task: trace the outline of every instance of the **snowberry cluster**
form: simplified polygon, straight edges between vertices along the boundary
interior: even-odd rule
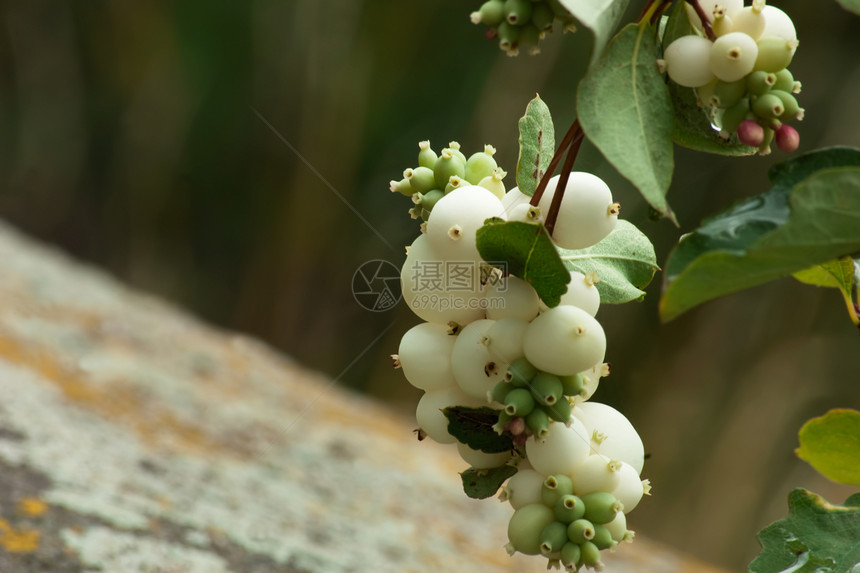
[[[799,145],[799,133],[785,122],[803,119],[803,112],[793,94],[799,93],[801,87],[788,69],[798,45],[796,30],[790,17],[778,8],[766,5],[764,0],[755,0],[745,8],[742,0],[703,0],[708,27],[714,40],[698,34],[679,37],[665,48],[663,59],[658,62],[674,82],[682,86],[696,88],[700,105],[710,107],[713,121],[719,126],[724,138],[736,133],[742,144],[758,147],[761,154],[769,153],[772,140],[784,152],[794,151]],[[693,8],[687,4],[690,20],[698,32],[704,33],[702,20]]]
[[[482,260],[476,244],[476,233],[489,217],[540,224],[558,188],[558,176],[551,179],[538,206],[529,205],[530,198],[515,188],[500,197],[479,184],[499,171],[488,150],[463,161],[450,145],[434,162],[428,161],[429,142],[420,143],[419,168],[408,170],[403,182],[392,182],[393,191],[408,185],[417,196],[417,207],[431,191],[425,186],[414,186],[415,171],[424,168],[432,173],[436,192],[447,179],[446,190],[423,215],[422,234],[408,247],[400,278],[405,302],[424,322],[405,332],[394,360],[411,384],[425,392],[417,405],[416,417],[421,433],[442,444],[456,444],[461,457],[475,470],[488,470],[512,464],[519,469],[504,487],[501,495],[516,509],[509,525],[508,551],[547,556],[551,565],[561,564],[572,570],[583,565],[601,570],[600,551],[632,539],[625,518],[649,488],[639,477],[644,463],[643,443],[628,420],[612,407],[588,401],[610,368],[604,362],[606,343],[604,331],[595,317],[600,304],[596,275],[572,271],[568,289],[557,306],[548,309],[530,283]],[[593,175],[575,172],[570,177],[560,204],[553,240],[559,247],[580,249],[596,244],[613,230],[619,209],[605,183]],[[511,436],[512,450],[492,454],[473,449],[449,434],[449,421],[442,410],[456,406],[493,409],[499,413],[494,431]],[[460,166],[455,174],[444,168],[435,176],[441,161]],[[479,172],[469,168],[473,161],[482,163]],[[451,187],[456,176],[466,182]]]
[[[574,407],[570,425],[552,424],[543,439],[533,436],[526,441],[526,458],[531,468],[520,468],[503,488],[501,498],[510,502],[515,511],[508,526],[508,551],[545,555],[550,566],[559,563],[569,570],[575,570],[582,566],[602,570],[600,549],[614,550],[620,541],[632,541],[634,533],[627,529],[626,516],[650,490],[649,481],[639,479],[644,461],[644,450],[641,440],[630,422],[618,411],[606,405],[588,401]]]
[[[490,145],[486,145],[482,152],[476,152],[468,158],[460,151],[460,144],[454,140],[438,154],[431,147],[429,141],[419,142],[418,167],[405,169],[401,181],[391,180],[390,190],[410,197],[415,205],[409,212],[413,219],[421,218],[427,220],[434,206],[441,198],[455,189],[470,185],[477,185],[485,188],[501,199],[505,192],[502,181],[507,173],[499,168],[493,156],[497,150]]]
[[[521,47],[533,55],[540,53],[539,41],[552,31],[555,20],[560,21],[564,31],[576,31],[574,20],[570,13],[564,8],[559,0],[486,0],[479,9],[471,14],[471,21],[475,24],[484,24],[488,26],[487,37],[491,39],[499,38],[499,47],[510,56],[517,56]]]

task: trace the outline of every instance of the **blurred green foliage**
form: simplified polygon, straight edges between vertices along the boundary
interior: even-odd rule
[[[399,265],[419,228],[407,217],[408,199],[388,193],[388,181],[416,162],[417,141],[429,138],[437,149],[456,139],[469,151],[491,142],[511,175],[516,165],[517,120],[536,91],[547,102],[562,133],[574,118],[575,88],[589,58],[587,32],[548,38],[539,57],[507,58],[467,18],[479,3],[450,0],[427,2],[332,0],[134,2],[15,0],[0,3],[0,217],[133,285],[172,300],[218,325],[255,334],[313,368],[409,409],[419,396],[391,367],[386,355],[396,351],[400,335],[417,320],[405,309],[375,314],[358,307],[351,294],[352,273],[366,260],[385,259]],[[785,493],[799,483],[831,499],[845,498],[792,456],[802,421],[829,407],[860,404],[856,341],[838,295],[785,280],[708,304],[663,327],[656,321],[660,274],[643,302],[601,309],[614,374],[603,383],[596,399],[619,405],[639,429],[652,456],[645,470],[656,491],[630,519],[635,530],[736,570],[756,555],[755,531],[785,514]],[[860,145],[856,95],[860,89],[860,20],[829,2],[776,2],[794,17],[802,44],[791,69],[805,86],[800,98],[808,117],[800,126],[802,151],[833,144]],[[649,221],[647,204],[586,144],[576,167],[605,177],[623,206],[622,215],[652,237],[661,264],[679,236],[730,202],[767,189],[766,169],[782,157],[732,159],[678,150],[670,199],[682,227]],[[369,230],[356,211],[386,240]]]

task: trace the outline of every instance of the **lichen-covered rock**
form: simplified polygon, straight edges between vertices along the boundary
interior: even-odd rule
[[[33,244],[0,223],[0,463],[0,572],[144,571],[175,572],[457,572],[539,571],[543,565],[504,553],[505,529],[510,511],[506,505],[464,497],[457,472],[464,469],[455,452],[427,441],[415,444],[413,423],[362,397],[350,393],[248,338],[215,330],[154,299],[130,292],[108,277]],[[704,572],[713,570],[638,539],[613,556],[608,571]]]

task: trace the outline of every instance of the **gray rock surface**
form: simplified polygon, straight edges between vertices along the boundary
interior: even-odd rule
[[[242,573],[451,572],[544,571],[544,561],[504,553],[505,530],[510,508],[494,500],[474,501],[463,496],[457,473],[465,468],[453,449],[414,440],[413,424],[382,406],[346,391],[253,340],[214,329],[153,298],[132,292],[103,274],[35,244],[0,223],[0,493],[0,572],[181,572]],[[609,572],[707,572],[716,570],[640,538],[606,558]]]

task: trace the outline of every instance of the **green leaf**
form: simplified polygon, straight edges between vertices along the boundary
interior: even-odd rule
[[[772,188],[768,192],[742,201],[707,221],[697,230],[684,236],[671,254],[667,262],[660,308],[661,319],[667,321],[703,302],[784,276],[814,265],[860,250],[860,150],[848,148],[831,148],[810,153],[774,167],[770,173]]]
[[[554,154],[555,148],[554,129],[549,109],[540,97],[536,96],[527,106],[525,115],[519,121],[519,155],[516,171],[517,186],[521,192],[529,196],[533,195],[539,181],[543,176]]]
[[[789,571],[793,573],[840,572],[855,571],[854,567],[860,562],[860,546],[857,542],[860,537],[860,508],[847,504],[854,496],[848,500],[844,506],[833,505],[814,493],[798,487],[789,494],[789,515],[785,519],[775,522],[759,532],[758,538],[763,550],[749,566],[749,573],[771,573],[779,571]]]
[[[850,297],[851,289],[855,286],[854,267],[854,261],[849,257],[845,257],[840,259],[829,261],[797,272],[792,275],[800,282],[817,286],[835,288],[839,289],[847,293]]]
[[[677,2],[672,8],[668,15],[664,15],[665,24],[660,31],[660,42],[663,50],[674,41],[681,37],[697,33],[691,23],[684,5],[687,2]]]
[[[560,2],[580,23],[591,31],[594,37],[594,43],[591,58],[592,64],[597,60],[622,18],[626,9],[629,4],[629,0],[590,0],[586,2],[579,0],[560,0]]]
[[[857,276],[860,271],[860,261],[856,261],[850,257],[844,257],[839,259],[816,265],[793,274],[796,279],[803,283],[823,287],[835,288],[839,290],[845,303],[850,318],[855,325],[860,324],[860,316],[858,316],[858,308],[855,304],[854,294],[857,287]]]
[[[838,2],[844,9],[854,13],[860,15],[860,0],[837,0]]]
[[[464,491],[468,497],[475,499],[485,499],[494,496],[505,481],[517,472],[517,468],[510,466],[502,466],[497,468],[482,470],[469,469],[460,474],[461,476]]]
[[[486,453],[499,453],[512,450],[514,446],[510,435],[496,433],[492,426],[498,422],[499,411],[488,407],[478,408],[471,408],[459,406],[453,406],[442,410],[449,422],[448,427],[449,433],[462,443],[475,450],[479,450]]]
[[[641,299],[645,294],[642,289],[650,283],[658,267],[653,246],[647,236],[626,220],[618,220],[615,229],[606,237],[594,246],[585,249],[575,250],[559,249],[562,260],[568,269],[578,271],[584,274],[595,272],[599,280],[596,285],[602,303],[622,303]]]
[[[636,186],[651,206],[674,221],[674,215],[665,199],[672,177],[674,166],[672,137],[673,123],[673,109],[667,86],[656,65],[657,49],[654,31],[651,27],[629,24],[610,43],[605,53],[579,85],[577,97],[577,108],[581,125],[587,137],[619,172]]]
[[[823,416],[807,421],[799,432],[800,446],[795,453],[827,478],[840,483],[860,487],[860,412],[848,409],[833,409]]]
[[[543,226],[521,222],[509,222],[496,218],[487,220],[482,228],[477,231],[476,237],[478,250],[485,261],[506,262],[506,271],[529,282],[544,302],[550,307],[558,305],[561,295],[566,292],[570,276],[554,244]]]

